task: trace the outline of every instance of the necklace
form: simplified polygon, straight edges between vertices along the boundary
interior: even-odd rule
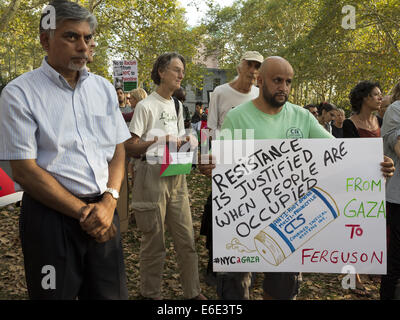
[[[353,120],[356,120],[356,126],[359,128],[364,129],[369,131],[373,131],[377,129],[377,124],[375,120],[375,116],[372,120],[369,119],[363,120],[358,117],[357,117]]]

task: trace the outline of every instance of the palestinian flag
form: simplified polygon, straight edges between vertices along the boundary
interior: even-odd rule
[[[192,166],[193,156],[193,152],[170,152],[168,147],[166,144],[160,171],[160,176],[164,177],[167,176],[171,176],[183,174],[189,174],[191,170]]]

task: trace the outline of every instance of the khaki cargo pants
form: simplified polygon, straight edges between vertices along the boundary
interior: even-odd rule
[[[161,284],[166,253],[165,248],[165,225],[172,237],[177,255],[177,260],[180,272],[181,285],[186,299],[193,298],[200,294],[200,288],[198,270],[198,258],[194,242],[194,234],[185,175],[181,175],[166,177],[160,177],[160,164],[152,165],[144,161],[135,161],[135,177],[133,191],[133,210],[138,228],[142,233],[140,252],[140,267],[141,295],[148,298],[161,298]]]

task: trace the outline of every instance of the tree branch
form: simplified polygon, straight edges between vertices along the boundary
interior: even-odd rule
[[[20,5],[21,1],[22,0],[13,0],[0,18],[0,32],[4,30],[5,30],[8,25],[10,20],[13,18],[17,11]]]

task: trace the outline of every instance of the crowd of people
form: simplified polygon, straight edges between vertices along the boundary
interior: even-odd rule
[[[93,60],[93,36],[97,23],[93,14],[73,1],[53,1],[58,24],[55,30],[43,29],[41,21],[40,41],[47,54],[40,67],[21,76],[9,83],[2,92],[0,100],[0,159],[10,161],[14,179],[24,190],[20,220],[20,233],[28,294],[31,299],[128,299],[121,235],[123,218],[120,213],[130,211],[117,208],[129,198],[122,195],[124,189],[132,194],[132,209],[137,227],[142,235],[140,246],[140,292],[144,299],[162,300],[161,287],[166,252],[165,239],[166,228],[174,241],[184,299],[206,300],[200,289],[199,270],[187,184],[185,174],[160,177],[160,170],[165,154],[165,146],[178,151],[183,144],[189,144],[191,150],[197,150],[201,130],[209,129],[214,140],[219,130],[253,129],[255,139],[293,139],[287,127],[294,127],[306,138],[384,137],[385,155],[380,167],[383,175],[387,178],[387,218],[388,234],[387,275],[382,276],[381,299],[400,299],[400,293],[400,177],[400,83],[388,97],[383,97],[379,83],[361,80],[350,93],[352,115],[345,120],[345,111],[328,102],[300,107],[288,101],[294,70],[286,59],[276,56],[264,58],[258,51],[246,51],[237,65],[237,77],[230,82],[218,86],[210,96],[209,108],[205,111],[201,102],[197,103],[193,117],[184,105],[185,93],[181,86],[187,64],[183,56],[174,52],[161,54],[154,63],[151,75],[156,90],[148,93],[139,88],[127,93],[120,88],[115,88],[105,79],[88,71],[86,64]],[[215,286],[219,299],[248,299],[253,275],[249,272],[214,272],[212,268],[212,199],[211,193],[205,203],[200,233],[206,237],[206,246],[209,251],[207,280]],[[295,299],[298,293],[301,274],[294,272],[265,272],[263,284],[264,299]],[[211,154],[200,154],[199,171],[210,178],[214,167]],[[43,266],[51,266],[56,270],[54,287],[43,286]]]

